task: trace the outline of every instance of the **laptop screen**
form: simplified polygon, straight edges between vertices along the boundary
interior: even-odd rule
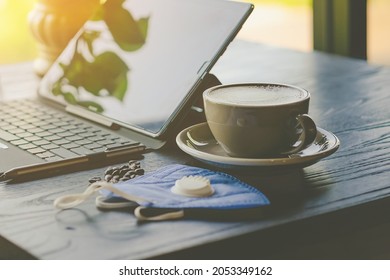
[[[72,40],[42,80],[39,90],[39,94],[66,105],[71,104],[104,116],[118,124],[157,136],[161,133],[185,102],[204,74],[209,71],[226,46],[233,38],[253,7],[249,4],[218,0],[108,0],[84,26]]]

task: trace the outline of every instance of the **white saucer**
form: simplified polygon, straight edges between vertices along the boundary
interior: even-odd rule
[[[176,142],[180,149],[186,153],[201,161],[221,167],[231,168],[232,167],[261,167],[284,166],[294,166],[298,165],[303,167],[311,165],[332,154],[338,149],[340,142],[338,138],[332,133],[317,127],[317,136],[313,144],[298,153],[286,156],[282,156],[273,158],[241,158],[228,156],[217,142],[212,135],[207,123],[200,123],[187,128],[180,132],[176,138]],[[203,144],[202,139],[211,139]],[[194,139],[197,137],[201,139]]]

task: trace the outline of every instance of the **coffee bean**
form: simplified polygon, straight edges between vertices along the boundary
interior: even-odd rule
[[[126,172],[125,176],[128,176],[135,175],[135,171],[131,170],[127,172]]]
[[[89,183],[91,183],[91,184],[96,182],[101,181],[101,177],[96,177],[98,176],[94,177],[93,177],[89,179]]]
[[[129,167],[129,165],[123,165],[118,169],[123,170],[130,168]]]
[[[112,175],[112,174],[114,170],[115,169],[111,166],[109,167],[108,167],[104,173],[106,175]]]
[[[145,171],[141,168],[141,164],[139,161],[135,160],[131,160],[127,163],[129,164],[124,164],[120,166],[111,166],[106,169],[104,173],[104,181],[112,183],[116,183],[119,181],[126,181],[134,178],[138,176],[144,175]],[[91,184],[99,181],[103,181],[101,177],[96,176],[89,179],[89,183]]]
[[[138,175],[143,175],[144,173],[144,169],[138,168],[135,170],[135,174]]]

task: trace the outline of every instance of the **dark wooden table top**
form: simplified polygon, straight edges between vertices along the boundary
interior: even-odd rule
[[[329,236],[389,221],[390,186],[390,67],[371,65],[363,61],[316,52],[308,53],[276,48],[243,41],[234,41],[212,71],[224,83],[249,82],[274,82],[287,83],[303,87],[311,92],[310,113],[320,127],[332,132],[340,138],[341,146],[336,153],[311,166],[304,168],[261,170],[247,172],[230,170],[230,173],[257,187],[271,199],[272,206],[263,218],[252,220],[243,219],[234,221],[190,219],[186,220],[143,223],[138,223],[131,213],[111,211],[98,211],[92,199],[74,209],[60,212],[52,206],[53,200],[62,195],[84,191],[90,177],[102,174],[105,168],[101,168],[18,184],[0,185],[0,258],[16,258],[63,259],[126,259],[167,258],[204,259],[287,258],[295,256],[290,252],[314,244],[317,239],[325,240]],[[2,95],[22,94],[27,87],[33,92],[33,82],[30,63],[1,67]],[[145,154],[140,163],[148,172],[170,163],[179,163],[202,166],[199,162],[180,151],[174,143],[159,151]],[[331,258],[341,258],[345,255],[340,251]],[[308,258],[312,255],[301,255],[299,257]]]

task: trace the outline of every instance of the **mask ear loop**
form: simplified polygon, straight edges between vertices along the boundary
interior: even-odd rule
[[[128,201],[116,202],[118,201],[112,202],[107,202],[106,199],[108,199],[104,196],[100,195],[101,196],[96,197],[95,203],[98,208],[103,209],[117,209],[130,207],[134,207],[138,205],[133,201]]]
[[[55,200],[53,204],[56,208],[63,209],[67,209],[72,208],[82,203],[95,193],[97,191],[104,189],[108,190],[122,197],[134,202],[139,203],[146,203],[150,202],[143,198],[138,196],[130,195],[116,188],[111,184],[107,182],[95,182],[88,187],[83,193],[66,195],[60,197]]]
[[[108,190],[132,202],[114,203],[110,203],[104,202],[104,197],[99,195],[96,199],[96,206],[103,208],[117,208],[129,206],[129,204],[133,202],[140,203],[151,203],[143,198],[126,193],[116,188],[112,184],[105,182],[95,182],[88,187],[83,193],[66,195],[60,197],[55,200],[53,204],[56,208],[63,209],[67,209],[75,207],[85,201],[97,191],[104,189]],[[142,210],[148,207],[139,206],[134,210],[134,214],[137,219],[141,221],[159,221],[177,219],[184,217],[184,211],[180,210],[166,213],[154,216],[146,216],[142,214]]]
[[[136,218],[140,221],[161,221],[168,220],[179,219],[184,217],[184,210],[180,210],[176,211],[153,216],[147,216],[143,215],[141,211],[148,208],[142,206],[138,206],[134,211],[134,214]]]

